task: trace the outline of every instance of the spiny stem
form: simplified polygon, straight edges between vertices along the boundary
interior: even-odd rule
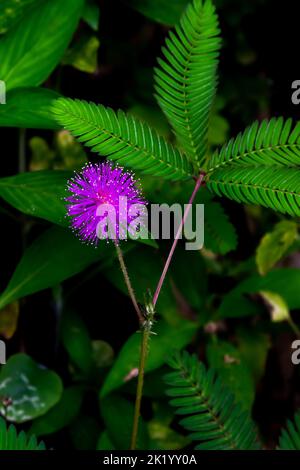
[[[130,448],[132,450],[136,449],[138,431],[139,421],[140,415],[141,403],[143,392],[144,379],[146,359],[148,350],[148,346],[150,331],[148,328],[143,328],[142,335],[140,357],[138,373],[138,381],[137,386],[135,406],[132,432]]]
[[[115,245],[117,254],[121,269],[123,274],[127,289],[133,305],[138,317],[139,323],[141,326],[143,323],[144,319],[137,301],[136,298],[129,276],[124,260],[122,252],[118,243],[119,242],[115,242]]]
[[[182,219],[176,234],[170,251],[160,278],[153,298],[153,306],[155,307],[163,284],[170,265],[171,261],[179,239],[181,235],[183,228],[191,208],[193,202],[195,198],[197,193],[200,188],[204,178],[205,174],[201,172],[196,182],[196,184],[188,204],[186,208]]]

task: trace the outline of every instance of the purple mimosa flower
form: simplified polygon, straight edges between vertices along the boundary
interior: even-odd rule
[[[79,237],[83,241],[89,244],[97,245],[99,238],[99,223],[104,225],[112,224],[114,236],[112,238],[118,241],[122,236],[123,224],[127,227],[131,224],[134,226],[134,221],[140,214],[139,207],[146,205],[146,201],[142,198],[141,191],[132,173],[118,166],[114,167],[110,161],[98,164],[88,164],[78,173],[68,181],[67,188],[71,195],[66,198],[67,204],[67,215],[71,217],[71,225],[73,230]]]

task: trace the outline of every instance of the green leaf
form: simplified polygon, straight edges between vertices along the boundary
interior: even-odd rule
[[[70,65],[79,70],[83,72],[90,73],[95,73],[98,67],[97,58],[100,42],[96,36],[83,36],[74,46],[74,47],[66,52],[63,60],[63,64]]]
[[[91,339],[87,328],[81,317],[74,312],[67,311],[63,313],[61,324],[61,336],[62,342],[69,355],[71,360],[82,372],[89,373],[91,370],[93,363],[93,351]]]
[[[18,435],[16,429],[14,425],[7,426],[4,420],[0,417],[0,451],[11,450],[11,451],[40,450],[46,449],[43,443],[38,444],[35,436],[28,437],[22,430]]]
[[[116,112],[109,108],[83,101],[61,98],[54,103],[53,111],[59,123],[71,132],[81,142],[90,147],[94,151],[115,161],[122,165],[129,166],[144,173],[173,180],[183,179],[193,175],[194,168],[185,155],[181,154],[178,150],[168,143],[146,124],[120,110]]]
[[[33,128],[40,129],[57,129],[60,128],[50,112],[50,108],[53,101],[59,97],[58,93],[45,88],[19,88],[10,91],[7,93],[6,104],[0,107],[0,127],[7,127]]]
[[[107,430],[106,430],[102,432],[99,438],[97,445],[97,450],[116,450],[110,438]]]
[[[199,362],[196,356],[185,352],[176,354],[168,361],[173,371],[165,376],[165,381],[170,386],[165,393],[171,398],[170,404],[175,407],[177,415],[186,416],[179,422],[186,430],[190,432],[189,437],[198,443],[194,449],[201,450],[253,450],[258,449],[257,438],[253,424],[247,411],[243,411],[239,405],[235,403],[234,398],[230,391],[215,374],[211,368],[207,370],[203,364]]]
[[[83,20],[95,31],[98,31],[99,29],[100,11],[99,7],[95,2],[94,4],[94,0],[86,0],[85,3],[82,15]]]
[[[97,418],[93,416],[84,414],[80,414],[75,420],[69,428],[69,432],[72,440],[73,446],[77,450],[87,450],[91,451],[96,449],[99,434],[101,430],[98,417]]]
[[[205,263],[199,251],[187,251],[182,247],[178,246],[170,268],[170,274],[174,283],[175,288],[190,306],[199,310],[204,307],[207,293],[207,276]]]
[[[154,329],[156,334],[151,336],[149,352],[147,359],[145,371],[150,372],[160,367],[166,362],[166,358],[172,350],[176,349],[180,350],[190,342],[196,331],[197,325],[193,323],[184,321],[181,326],[172,327],[160,319]],[[106,396],[136,376],[135,371],[138,367],[140,346],[141,338],[140,333],[135,333],[126,342],[120,352],[108,374],[101,390],[101,397]]]
[[[263,311],[261,308],[255,307],[255,302],[248,300],[245,296],[245,294],[253,294],[258,293],[261,291],[270,291],[279,294],[285,301],[291,310],[294,309],[300,308],[299,286],[300,284],[300,270],[291,268],[285,269],[277,269],[269,273],[263,277],[256,275],[249,278],[243,281],[236,287],[234,289],[224,296],[218,312],[218,317],[223,318],[227,318],[242,317]]]
[[[47,288],[55,286],[64,280],[80,272],[94,262],[110,258],[115,256],[114,247],[102,242],[97,249],[83,244],[68,230],[58,227],[53,227],[45,232],[38,238],[33,243],[24,253],[11,278],[6,288],[0,296],[0,309],[14,300],[34,293]]]
[[[238,348],[240,352],[241,356],[251,372],[256,384],[260,381],[265,372],[265,368],[267,359],[268,351],[271,346],[271,341],[269,335],[261,331],[252,328],[249,331],[248,327],[238,328],[237,334],[237,338]]]
[[[9,404],[5,406],[2,401],[0,408],[0,412],[7,420],[19,423],[31,420],[44,414],[58,402],[62,394],[62,384],[61,380],[57,374],[39,365],[25,354],[20,353],[10,357],[7,363],[1,368],[0,375],[0,394],[9,400]]]
[[[193,0],[188,6],[174,32],[170,32],[166,44],[162,51],[164,56],[163,60],[158,59],[159,68],[155,69],[155,85],[158,103],[166,115],[175,133],[179,144],[189,157],[201,165],[205,158],[207,150],[207,139],[209,119],[216,88],[217,80],[216,74],[220,44],[218,21],[214,7],[210,0]]]
[[[207,175],[207,185],[210,190],[219,196],[225,196],[233,200],[247,204],[253,204],[260,205],[291,216],[300,216],[300,189],[299,170],[296,166],[286,167],[278,165],[269,166],[232,164],[225,167],[220,167]]]
[[[74,386],[65,389],[58,403],[54,406],[45,414],[35,419],[30,429],[30,434],[33,434],[37,436],[43,436],[55,433],[70,424],[79,412],[82,401],[83,390],[78,387]]]
[[[291,320],[289,309],[287,304],[281,296],[276,293],[264,290],[259,292],[260,295],[263,299],[269,308],[270,312],[271,320],[276,323],[276,322],[289,321]]]
[[[236,402],[240,403],[245,410],[251,410],[255,396],[255,390],[254,381],[247,365],[244,361],[238,349],[228,342],[227,341],[219,341],[209,343],[206,350],[209,366],[216,371],[223,382],[234,395]]]
[[[39,217],[63,226],[68,224],[66,217],[66,209],[64,199],[66,192],[66,187],[67,179],[73,174],[68,171],[50,171],[46,170],[42,171],[24,173],[13,176],[0,179],[0,196],[17,209],[29,215]]]
[[[213,202],[208,202],[205,206],[204,243],[205,247],[215,253],[224,255],[233,250],[237,247],[237,235],[234,227],[229,220],[229,219],[223,208],[219,203]]]
[[[279,450],[300,450],[300,411],[298,410],[295,415],[293,422],[290,420],[288,420],[286,428],[282,430],[279,439]]]
[[[263,275],[270,271],[274,267],[277,262],[281,260],[288,250],[293,244],[297,238],[298,234],[298,228],[296,223],[292,221],[282,221],[275,225],[272,231],[264,235],[264,236],[261,240],[256,253],[256,261],[259,273]]]
[[[236,138],[231,140],[219,150],[214,153],[209,163],[208,171],[213,171],[219,168],[225,168],[229,165],[236,164],[249,166],[269,166],[273,168],[275,166],[299,166],[300,162],[300,121],[293,127],[291,119],[285,120],[281,117],[262,121],[260,124],[256,121],[243,132],[239,134]]]
[[[179,20],[186,7],[190,0],[178,0],[170,2],[169,0],[124,0],[127,4],[141,13],[152,20],[171,26],[175,25]]]
[[[130,442],[134,412],[134,405],[120,395],[112,394],[110,396],[100,400],[100,407],[102,416],[107,429],[109,439],[115,448],[121,450],[128,450],[130,447]],[[140,417],[139,422],[139,426],[137,440],[137,449],[148,449],[148,434],[146,426],[142,418]]]
[[[1,59],[0,68],[0,77],[6,84],[6,91],[19,87],[37,86],[44,82],[57,65],[70,41],[79,21],[81,15],[83,4],[83,0],[65,0],[62,9],[62,4],[60,0],[47,0],[38,3],[35,8],[29,10],[13,29],[0,39],[0,55]]]
[[[6,33],[8,29],[12,28],[12,27],[21,17],[34,3],[38,3],[38,0],[1,0],[0,9],[0,34]]]

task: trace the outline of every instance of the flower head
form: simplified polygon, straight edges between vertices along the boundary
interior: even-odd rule
[[[146,201],[142,198],[141,191],[132,173],[118,166],[114,167],[110,161],[98,164],[88,164],[68,182],[67,189],[71,194],[66,198],[67,206],[67,215],[71,217],[71,225],[74,232],[78,235],[81,240],[90,244],[97,245],[99,238],[108,238],[103,232],[108,233],[108,227],[112,228],[115,241],[122,238],[122,234],[123,226],[127,227],[134,226],[134,220],[140,216],[140,207],[146,205]],[[102,237],[99,236],[99,230],[101,231]]]

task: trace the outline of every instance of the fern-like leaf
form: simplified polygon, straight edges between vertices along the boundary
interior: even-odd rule
[[[5,450],[43,450],[46,448],[42,442],[38,444],[35,436],[28,437],[23,430],[18,435],[15,426],[11,424],[8,428],[5,422],[1,417],[0,419],[0,451]]]
[[[155,69],[155,85],[158,103],[166,115],[174,131],[180,145],[190,158],[200,164],[203,162],[207,148],[207,137],[209,118],[217,82],[216,73],[220,43],[218,21],[211,0],[194,0],[187,8],[175,30],[170,32],[163,50],[164,60],[158,59],[159,68]]]
[[[205,247],[215,253],[219,253],[224,255],[237,247],[237,234],[235,228],[231,223],[223,208],[219,203],[213,202],[209,202],[205,204],[205,215],[204,234],[205,232],[204,241]]]
[[[220,168],[211,173],[207,179],[208,188],[218,195],[227,197],[238,202],[242,202],[248,204],[256,204],[293,216],[300,216],[300,186],[299,169],[295,167],[271,166],[256,166],[232,164],[225,168]]]
[[[220,151],[215,152],[210,161],[208,171],[212,171],[220,167],[224,168],[233,163],[249,165],[282,166],[300,166],[300,121],[294,127],[291,119],[285,120],[282,118],[273,118],[270,120],[265,120],[260,123],[255,122],[242,133],[235,138],[231,139]]]
[[[193,166],[184,155],[168,143],[146,124],[127,114],[122,111],[115,112],[109,108],[84,101],[61,98],[54,102],[53,111],[58,122],[72,133],[81,142],[90,147],[94,151],[113,160],[117,161],[121,164],[150,175],[163,177],[167,179],[177,180],[186,178],[194,173]]]
[[[288,420],[286,428],[282,430],[279,440],[279,450],[300,450],[300,410],[295,415],[294,422]]]
[[[233,450],[246,449],[250,450],[258,448],[254,426],[247,413],[241,410],[240,406],[235,404],[232,394],[223,386],[212,370],[207,371],[204,365],[197,360],[196,356],[184,352],[175,355],[169,362],[174,371],[166,375],[165,380],[172,387],[167,390],[167,394],[172,398],[170,403],[177,408],[177,414],[187,416],[180,421],[184,428],[191,432],[190,439],[201,442],[194,448],[209,450]]]

